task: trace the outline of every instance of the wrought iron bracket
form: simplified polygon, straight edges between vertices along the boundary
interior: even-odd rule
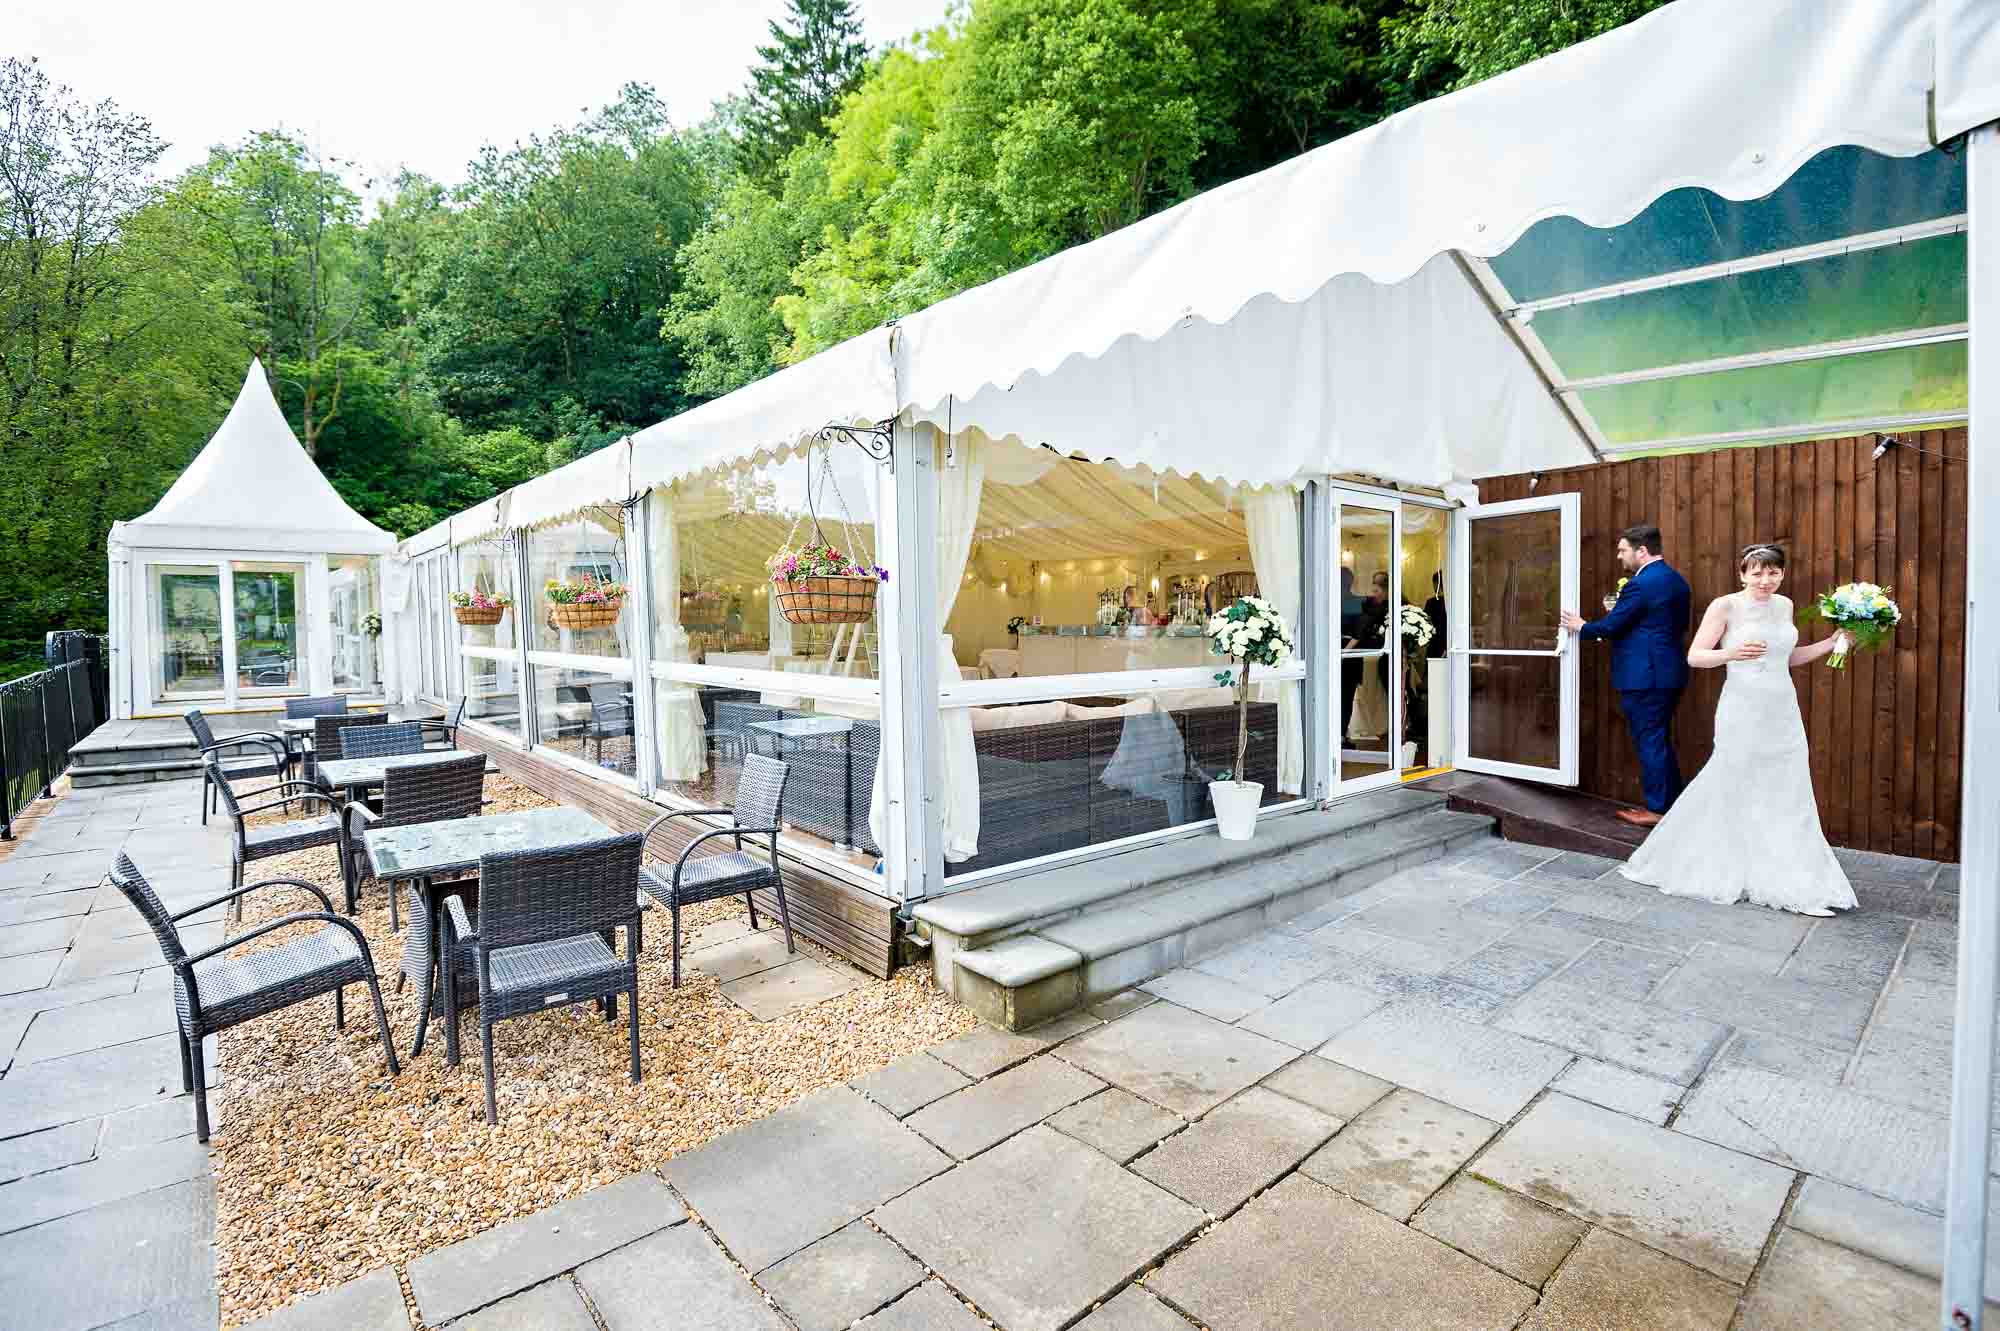
[[[845,442],[855,445],[878,464],[892,462],[894,447],[894,419],[871,425],[847,425],[836,422],[827,424],[814,432],[813,439],[820,443]]]

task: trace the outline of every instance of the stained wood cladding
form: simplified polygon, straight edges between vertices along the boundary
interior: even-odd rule
[[[1582,598],[1585,617],[1601,615],[1598,601],[1620,575],[1613,550],[1624,527],[1650,521],[1662,528],[1665,557],[1692,583],[1695,624],[1712,598],[1738,590],[1734,554],[1752,541],[1777,541],[1791,562],[1784,590],[1797,602],[1843,581],[1864,580],[1888,585],[1905,611],[1905,623],[1888,648],[1854,657],[1844,672],[1817,665],[1793,673],[1809,735],[1815,791],[1827,837],[1837,846],[1956,862],[1959,851],[1965,633],[1966,431],[1962,429],[1899,432],[1906,444],[1874,461],[1875,435],[1628,461],[1545,473],[1533,493],[1582,495]],[[1609,648],[1592,642],[1582,648],[1581,789],[1636,804],[1640,800],[1639,769],[1609,679]],[[1698,670],[1677,714],[1678,751],[1690,779],[1713,750],[1713,720],[1724,672]],[[1527,498],[1529,475],[1482,481],[1482,501]],[[1803,630],[1806,641],[1827,635],[1822,625]]]
[[[789,858],[783,867],[793,929],[868,972],[886,979],[893,966],[896,923],[892,903]],[[540,755],[489,739],[464,726],[458,731],[460,747],[486,752],[505,775],[549,799],[584,809],[616,831],[643,831],[664,809],[636,795]],[[652,838],[648,848],[653,858],[677,855],[701,829],[693,819],[674,819]],[[775,897],[761,891],[755,895],[761,925],[766,911],[773,922],[778,918]]]

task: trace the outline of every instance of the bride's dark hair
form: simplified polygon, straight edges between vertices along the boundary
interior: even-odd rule
[[[1775,568],[1783,571],[1786,566],[1786,556],[1782,547],[1774,543],[1753,543],[1743,548],[1739,555],[1739,573],[1746,572],[1753,566]]]

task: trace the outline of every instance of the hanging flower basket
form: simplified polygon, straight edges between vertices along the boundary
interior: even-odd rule
[[[587,603],[560,603],[551,605],[550,618],[559,627],[577,630],[604,628],[615,624],[621,612],[623,601]]]
[[[455,619],[462,625],[493,625],[498,624],[511,604],[511,599],[504,595],[494,595],[479,591],[459,591],[451,594]]]
[[[815,544],[797,548],[785,547],[774,554],[767,564],[780,614],[793,624],[830,624],[863,623],[873,620],[877,590],[890,576],[884,567],[860,565],[829,545]]]
[[[610,627],[617,622],[626,593],[624,585],[585,576],[575,583],[550,579],[545,585],[544,593],[549,606],[549,622],[560,629],[585,630]]]

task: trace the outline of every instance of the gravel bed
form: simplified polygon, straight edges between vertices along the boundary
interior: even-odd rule
[[[387,1263],[396,1265],[635,1172],[658,1168],[675,1154],[791,1103],[973,1028],[977,1020],[936,989],[926,967],[906,967],[888,982],[863,975],[861,987],[775,1021],[757,1022],[721,995],[714,979],[684,966],[682,988],[672,990],[665,914],[648,911],[641,962],[642,1084],[628,1083],[625,1015],[608,1025],[586,1005],[507,1021],[495,1029],[499,1126],[486,1126],[476,1018],[463,1022],[464,1056],[458,1069],[445,1067],[441,1026],[435,1021],[423,1056],[408,1059],[422,997],[414,982],[392,993],[403,937],[390,931],[384,891],[370,882],[357,920],[371,943],[403,1072],[390,1079],[363,990],[349,990],[347,1032],[334,1032],[331,999],[318,1000],[223,1034],[213,1142],[218,1200],[217,1260],[223,1324],[232,1327]],[[249,877],[295,876],[318,882],[340,903],[338,862],[330,847],[257,863]],[[504,777],[488,777],[489,813],[551,803]],[[683,911],[683,935],[743,911],[740,898]],[[246,925],[300,908],[299,894],[273,890],[246,912]],[[800,954],[846,965],[800,936]]]

